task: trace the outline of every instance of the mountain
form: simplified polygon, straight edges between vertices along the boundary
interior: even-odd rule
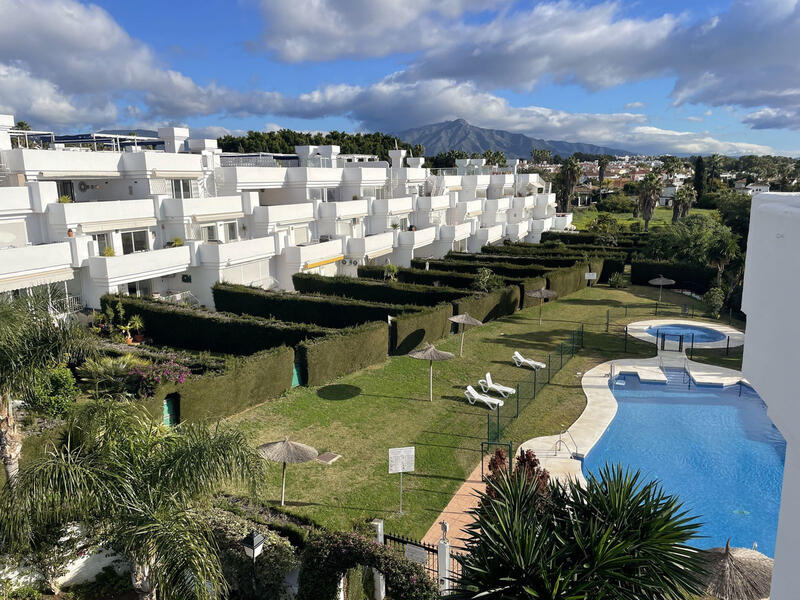
[[[462,150],[469,153],[482,153],[487,150],[501,151],[509,158],[529,158],[533,148],[549,150],[552,154],[566,157],[578,152],[592,154],[633,155],[633,152],[585,143],[538,139],[522,134],[473,126],[463,119],[432,124],[395,133],[396,136],[408,143],[424,145],[426,155],[431,156],[450,150]]]
[[[154,130],[140,129],[108,129],[99,131],[98,133],[103,133],[113,135],[127,135],[132,134],[143,137],[158,137],[158,133]]]

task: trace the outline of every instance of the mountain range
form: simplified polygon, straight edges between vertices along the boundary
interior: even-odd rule
[[[509,158],[530,158],[532,148],[549,150],[552,154],[566,157],[578,152],[593,154],[628,155],[637,154],[629,151],[586,143],[539,139],[516,133],[500,130],[483,128],[472,125],[462,118],[455,120],[431,124],[394,133],[398,137],[409,144],[422,144],[425,148],[425,155],[430,156],[450,150],[460,150],[470,153],[482,153],[487,150],[501,151]]]

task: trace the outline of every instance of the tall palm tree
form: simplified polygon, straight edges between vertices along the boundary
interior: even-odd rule
[[[489,479],[487,492],[481,494],[480,506],[472,512],[476,518],[468,527],[467,554],[452,598],[459,600],[508,600],[512,599],[567,600],[598,599],[637,600],[682,600],[700,592],[704,563],[700,552],[687,544],[697,536],[699,524],[685,512],[677,498],[665,494],[656,481],[644,482],[639,473],[624,472],[621,467],[606,467],[596,476],[590,476],[585,486],[574,482],[552,482],[543,489],[538,479],[525,477],[504,470]]]
[[[0,459],[3,463],[7,479],[13,479],[18,470],[22,446],[22,437],[13,413],[13,399],[22,397],[27,389],[33,385],[41,370],[75,358],[82,358],[92,353],[94,345],[91,336],[74,318],[55,317],[49,312],[53,297],[42,290],[10,300],[0,300]]]
[[[688,216],[692,205],[696,202],[697,196],[693,187],[689,184],[685,184],[677,189],[673,197],[673,210],[672,223],[676,223],[681,219]]]
[[[658,200],[663,189],[663,183],[660,177],[655,173],[651,172],[646,175],[639,185],[639,212],[644,221],[644,230],[648,232],[649,223],[653,216]]]
[[[611,157],[608,155],[601,155],[598,159],[598,172],[599,186],[602,193],[602,189],[603,183],[605,178],[606,170],[611,161]]]
[[[562,212],[568,212],[571,205],[571,200],[576,186],[581,176],[581,165],[577,158],[573,155],[566,160],[561,166],[560,172],[563,188]]]
[[[737,255],[739,251],[737,236],[727,227],[719,227],[708,249],[708,257],[709,263],[717,269],[717,286],[721,286],[722,282],[722,276],[725,268]]]
[[[69,420],[63,444],[51,447],[45,455],[23,466],[17,475],[15,485],[6,484],[0,493],[0,543],[25,547],[31,530],[49,524],[78,523],[99,542],[122,553],[130,562],[133,586],[141,600],[169,599],[212,599],[224,595],[225,585],[220,564],[209,531],[197,510],[197,502],[228,481],[257,482],[263,479],[263,463],[256,451],[248,446],[241,432],[200,424],[181,424],[172,430],[156,423],[140,405],[121,402],[92,403]]]
[[[708,175],[708,179],[710,180],[719,178],[721,173],[722,167],[722,159],[719,154],[712,154],[708,159],[706,164],[706,168]]]

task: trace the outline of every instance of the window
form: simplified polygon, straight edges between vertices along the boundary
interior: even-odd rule
[[[73,200],[71,201],[75,201],[73,181],[57,181],[57,192],[59,197],[63,196],[67,196]]]
[[[226,242],[237,240],[238,236],[237,224],[234,220],[234,222],[228,222],[224,224],[225,226]]]
[[[192,198],[192,191],[191,180],[187,179],[171,179],[172,189],[172,194],[174,198]]]
[[[138,230],[136,231],[123,232],[121,236],[122,238],[123,254],[131,254],[137,252],[148,251],[148,230]]]
[[[92,238],[98,245],[98,252],[100,256],[104,255],[105,249],[110,246],[107,233],[101,233],[97,234],[93,234]]]
[[[218,241],[217,229],[216,225],[202,226],[200,230],[202,240],[207,242],[212,241]]]

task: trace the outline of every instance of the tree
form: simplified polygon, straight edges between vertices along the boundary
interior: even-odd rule
[[[67,422],[64,443],[24,466],[16,476],[16,485],[6,484],[0,494],[0,541],[17,548],[27,544],[28,532],[45,525],[60,525],[76,522],[101,544],[116,549],[130,561],[133,586],[141,600],[160,598],[217,598],[226,590],[221,568],[207,525],[197,510],[198,501],[207,497],[227,481],[254,483],[262,479],[264,464],[257,452],[248,446],[242,432],[201,424],[183,424],[171,429],[156,424],[141,405],[121,402],[90,403]]]
[[[693,182],[693,186],[696,192],[698,200],[703,200],[705,193],[706,178],[704,161],[702,156],[697,158],[695,165],[695,169]]]
[[[601,189],[605,178],[606,170],[611,161],[611,157],[608,155],[603,155],[598,158],[598,172],[599,186]]]
[[[660,178],[655,173],[651,172],[646,175],[639,185],[639,212],[644,221],[644,230],[648,232],[649,223],[652,218],[659,198],[663,189],[663,184]]]
[[[502,278],[496,274],[490,269],[485,267],[481,267],[477,271],[475,278],[471,284],[471,288],[477,291],[486,293],[504,287],[504,282]]]
[[[539,149],[533,148],[531,152],[531,160],[534,164],[538,164],[549,163],[551,160],[551,151],[544,149]]]
[[[691,207],[696,201],[696,191],[687,183],[676,190],[675,194],[673,197],[673,210],[672,223],[675,223],[689,214]]]
[[[560,172],[561,198],[561,212],[568,212],[570,209],[572,196],[581,174],[581,165],[575,156],[570,156],[561,166]]]
[[[15,129],[23,131],[31,131],[32,129],[30,125],[25,121],[20,121],[16,122]]]
[[[0,300],[0,459],[3,463],[8,480],[12,480],[18,471],[19,459],[22,449],[22,437],[14,415],[12,400],[26,398],[28,390],[35,389],[40,382],[43,372],[69,360],[82,358],[92,353],[94,345],[91,337],[79,324],[77,319],[57,319],[49,313],[51,298],[45,291],[36,291],[31,294],[8,301]]]
[[[505,155],[502,151],[498,151],[487,150],[481,155],[486,161],[486,165],[495,165],[501,167],[506,166],[507,162]]]
[[[674,156],[670,155],[661,156],[662,168],[663,172],[667,175],[668,179],[673,179],[676,173],[682,170],[683,164],[681,160]]]
[[[708,263],[717,268],[717,286],[722,286],[722,275],[726,266],[736,257],[739,252],[739,248],[736,237],[728,227],[721,226],[709,245],[708,250]]]
[[[721,216],[722,222],[730,228],[739,237],[742,250],[746,250],[746,242],[749,230],[750,213],[752,197],[748,194],[738,193],[732,190],[728,190],[724,193],[720,194],[717,200],[717,209]]]
[[[707,174],[707,178],[710,180],[719,179],[721,174],[722,165],[722,161],[721,156],[715,153],[711,155],[708,159],[706,166]]]
[[[519,599],[566,600],[611,598],[622,600],[681,600],[693,594],[700,594],[704,560],[700,551],[688,545],[698,535],[699,523],[687,514],[677,498],[666,494],[656,481],[645,482],[639,473],[625,471],[620,467],[606,467],[582,485],[573,480],[548,482],[543,491],[539,477],[522,477],[502,469],[487,481],[492,493],[481,494],[479,507],[472,512],[476,519],[468,526],[467,551],[453,598],[460,600],[474,599],[497,600]]]

